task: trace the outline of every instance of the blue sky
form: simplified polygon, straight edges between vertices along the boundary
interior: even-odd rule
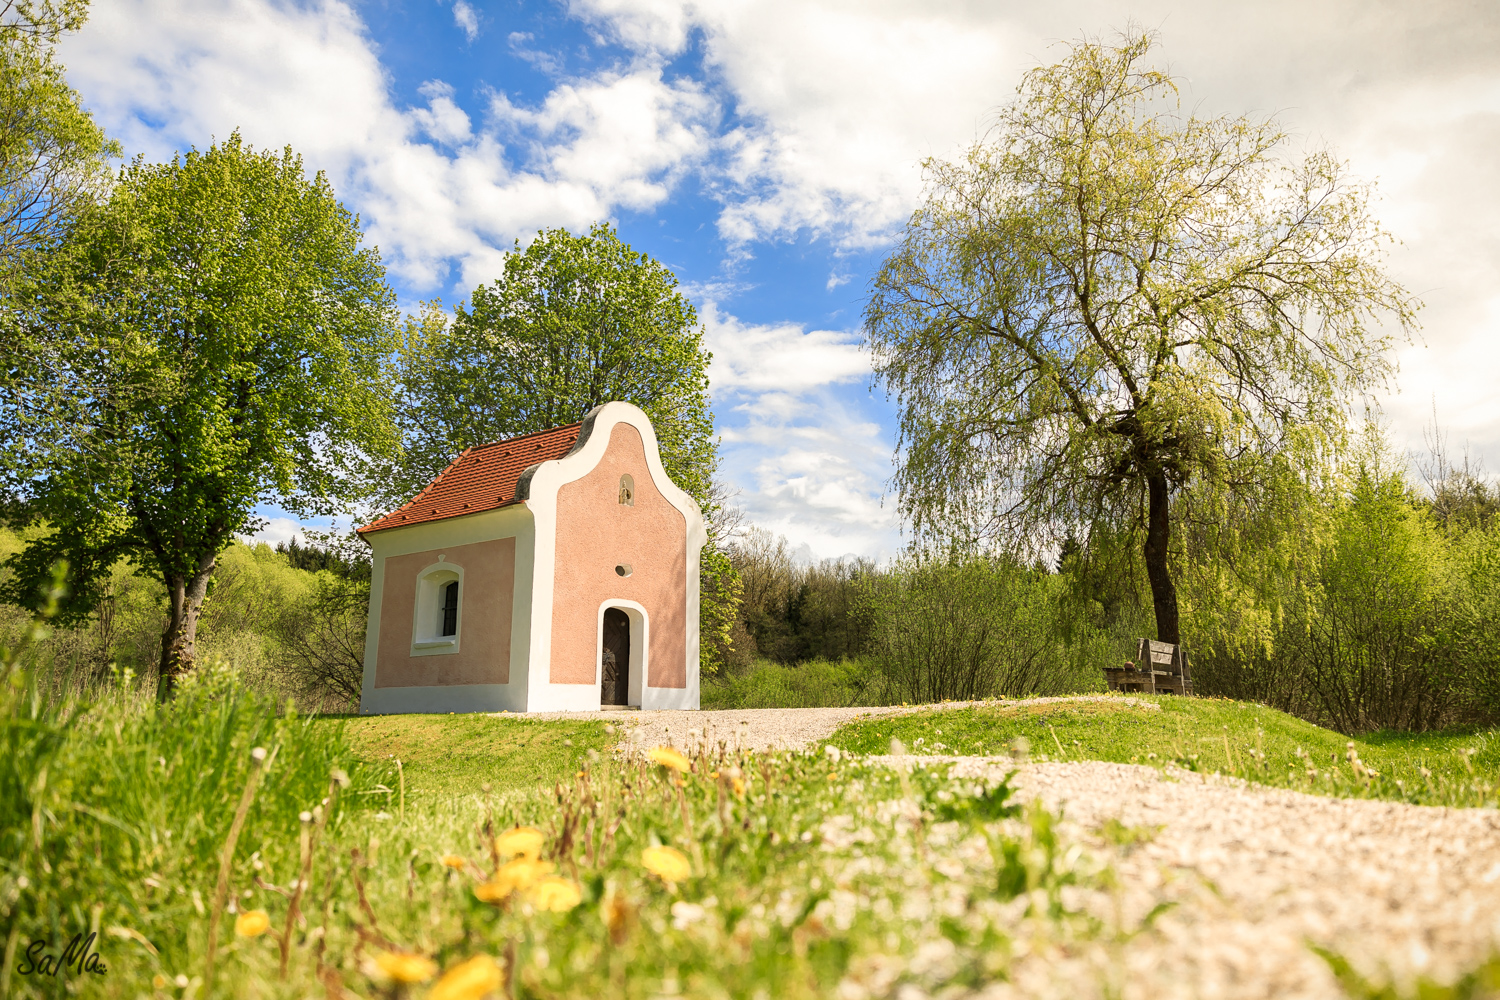
[[[330,177],[383,253],[404,306],[435,296],[452,303],[497,274],[504,251],[546,225],[581,230],[599,218],[615,222],[625,240],[671,267],[699,308],[715,360],[711,375],[726,477],[752,522],[785,536],[807,557],[893,554],[902,542],[885,483],[893,468],[894,410],[869,384],[857,328],[869,277],[921,193],[920,159],[953,156],[974,140],[1028,67],[1057,57],[1056,43],[1136,21],[1160,30],[1162,60],[1188,84],[1187,103],[1208,113],[1278,111],[1303,145],[1331,144],[1363,175],[1381,180],[1381,219],[1406,241],[1390,257],[1391,270],[1427,301],[1425,341],[1402,348],[1401,389],[1380,399],[1399,443],[1417,448],[1435,405],[1454,442],[1500,461],[1500,400],[1493,390],[1500,344],[1500,203],[1492,171],[1500,150],[1500,23],[1490,3],[1268,2],[1255,4],[1090,1],[1039,3],[623,0],[524,3],[472,0],[96,0],[91,22],[63,47],[71,81],[126,150],[154,158],[240,130],[257,146],[291,145]],[[267,537],[284,537],[297,526],[270,510]]]

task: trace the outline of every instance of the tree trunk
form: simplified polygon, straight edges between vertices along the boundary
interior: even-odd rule
[[[200,562],[197,571],[190,576],[169,575],[166,580],[170,601],[170,615],[168,627],[164,633],[159,671],[158,700],[164,702],[172,699],[179,680],[194,668],[196,661],[196,634],[202,607],[215,565],[215,558],[210,556]]]
[[[1148,522],[1144,553],[1144,557],[1152,594],[1159,642],[1180,644],[1179,618],[1177,597],[1168,562],[1170,532],[1168,483],[1164,474],[1158,473],[1148,476]]]

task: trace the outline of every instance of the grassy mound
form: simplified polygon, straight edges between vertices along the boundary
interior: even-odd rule
[[[1500,731],[1453,731],[1427,734],[1376,733],[1352,739],[1264,706],[1228,700],[1163,696],[1126,696],[1093,701],[1061,701],[1041,704],[1007,703],[858,720],[841,728],[827,742],[857,754],[887,753],[894,738],[916,754],[989,755],[1007,753],[1023,745],[1034,759],[1102,761],[1175,766],[1195,771],[1223,773],[1270,785],[1326,794],[1384,798],[1430,805],[1495,806],[1500,788]]]

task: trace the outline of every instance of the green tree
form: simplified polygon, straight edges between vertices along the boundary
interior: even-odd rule
[[[674,480],[705,507],[717,458],[706,371],[710,356],[704,349],[696,311],[678,289],[676,278],[666,267],[629,247],[607,224],[596,224],[588,234],[576,236],[563,229],[543,230],[529,246],[507,255],[501,277],[479,288],[449,316],[434,302],[408,323],[398,355],[402,398],[398,413],[406,454],[383,499],[388,506],[401,503],[426,485],[464,448],[575,422],[596,406],[615,399],[633,403],[650,415],[660,443],[664,466]]]
[[[110,173],[106,158],[120,152],[82,107],[79,95],[68,86],[53,47],[63,33],[79,29],[87,17],[87,0],[37,3],[11,0],[0,7],[0,276],[10,276],[30,253],[53,246],[83,206],[94,204],[109,185]]]
[[[86,616],[111,565],[127,557],[164,582],[171,609],[159,659],[163,694],[194,662],[198,617],[220,552],[251,524],[256,504],[271,501],[302,515],[330,512],[353,500],[350,469],[361,453],[386,454],[395,448],[384,364],[394,346],[393,303],[377,250],[362,246],[358,220],[339,203],[323,175],[308,179],[298,156],[251,150],[236,134],[226,142],[154,166],[138,161],[122,171],[108,204],[84,216],[27,297],[33,323],[61,331],[66,365],[79,383],[101,388],[80,403],[87,416],[87,446],[26,485],[24,500],[28,518],[55,529],[9,561],[16,572],[4,596],[18,603],[34,604],[38,585],[58,558],[70,564],[68,614]]]
[[[1181,627],[1171,562],[1173,506],[1201,483],[1253,494],[1261,465],[1271,457],[1307,462],[1341,446],[1352,396],[1387,379],[1389,334],[1373,321],[1388,314],[1403,331],[1414,328],[1417,303],[1381,270],[1380,244],[1388,238],[1368,212],[1370,194],[1326,151],[1290,162],[1278,155],[1287,133],[1273,120],[1183,114],[1170,76],[1142,64],[1153,39],[1137,32],[1110,46],[1084,40],[1062,62],[1030,71],[989,135],[957,162],[927,160],[928,193],[873,283],[865,321],[877,377],[899,401],[901,462],[895,481],[902,509],[921,536],[976,541],[1004,538],[1039,547],[1102,524],[1137,530],[1161,641],[1178,642]]]
[[[58,364],[58,351],[47,330],[27,327],[9,306],[24,273],[59,242],[78,215],[107,192],[111,174],[107,158],[121,153],[81,106],[79,95],[68,86],[53,47],[63,33],[79,29],[87,16],[87,0],[9,0],[0,5],[0,471],[22,478],[35,473],[35,465],[22,462],[27,438],[52,442],[54,452],[75,445],[76,409],[72,404],[82,393]]]
[[[403,460],[389,468],[377,467],[373,478],[381,484],[380,501],[387,510],[405,501],[433,479],[465,448],[575,422],[604,401],[621,400],[640,406],[653,421],[665,470],[711,520],[716,508],[712,481],[718,458],[706,378],[709,361],[696,311],[665,266],[625,244],[610,225],[599,223],[583,236],[560,229],[543,230],[529,246],[507,255],[501,277],[479,288],[449,316],[434,302],[408,322],[398,354],[401,394],[398,417],[405,447]],[[727,647],[741,588],[731,564],[711,538],[702,558],[702,632],[705,655]]]

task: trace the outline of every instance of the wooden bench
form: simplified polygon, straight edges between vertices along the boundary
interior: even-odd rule
[[[1182,646],[1144,639],[1139,640],[1137,658],[1133,663],[1128,662],[1121,668],[1104,668],[1108,690],[1126,692],[1192,694],[1192,687],[1189,658]]]

